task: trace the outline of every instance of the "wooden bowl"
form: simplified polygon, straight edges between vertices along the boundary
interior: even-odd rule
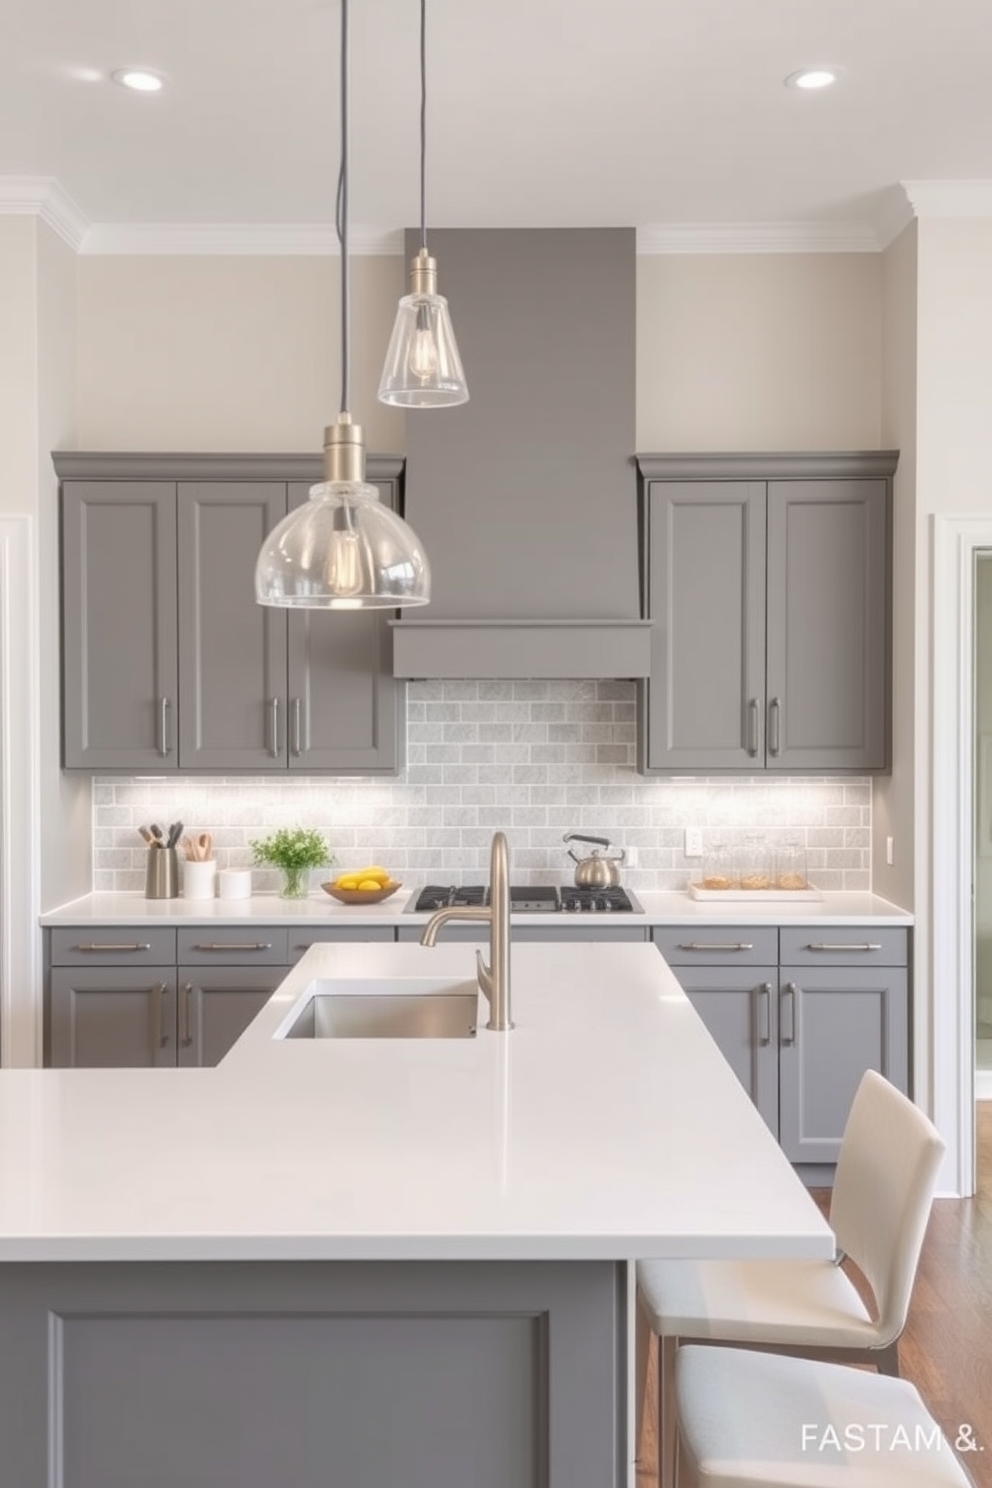
[[[403,886],[397,881],[391,881],[378,890],[341,889],[337,887],[332,883],[325,883],[321,885],[325,892],[340,903],[351,905],[365,905],[382,903]]]

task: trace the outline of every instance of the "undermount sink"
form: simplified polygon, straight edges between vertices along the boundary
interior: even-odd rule
[[[431,978],[318,980],[308,1001],[285,1031],[277,1031],[275,1038],[467,1038],[475,1036],[478,1010],[478,986],[474,980],[441,981]]]

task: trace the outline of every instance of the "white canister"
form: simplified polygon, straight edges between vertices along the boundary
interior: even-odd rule
[[[217,877],[218,894],[221,899],[247,899],[251,897],[252,883],[251,868],[236,869],[228,868],[220,871]]]
[[[214,897],[217,873],[216,860],[199,860],[187,859],[183,865],[182,888],[183,897],[191,899],[205,899]]]

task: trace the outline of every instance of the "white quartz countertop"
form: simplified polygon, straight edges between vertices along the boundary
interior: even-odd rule
[[[303,900],[287,900],[274,893],[257,895],[247,900],[148,899],[136,892],[92,893],[44,913],[40,918],[42,926],[176,925],[234,925],[249,922],[319,926],[390,925],[425,922],[429,915],[405,913],[413,891],[405,887],[379,905],[342,906],[318,889]],[[685,891],[635,891],[645,914],[616,914],[608,917],[609,923],[657,925],[692,923],[770,925],[787,923],[833,925],[912,925],[914,915],[869,892],[827,892],[820,901],[717,902],[693,900]],[[514,924],[586,923],[592,915],[524,914],[513,915]]]
[[[0,1072],[0,1260],[629,1259],[651,1255],[828,1256],[833,1244],[828,1227],[653,945],[592,943],[513,946],[513,1032],[487,1032],[483,1001],[477,1036],[467,1039],[272,1039],[273,1033],[322,981],[338,978],[442,977],[474,982],[473,949],[467,944],[316,945],[298,963],[221,1066],[204,1070],[8,1070]]]

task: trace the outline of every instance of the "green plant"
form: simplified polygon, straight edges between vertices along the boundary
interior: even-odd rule
[[[270,864],[287,871],[316,868],[335,861],[323,837],[318,831],[299,828],[278,830],[264,839],[250,841],[256,865]]]

